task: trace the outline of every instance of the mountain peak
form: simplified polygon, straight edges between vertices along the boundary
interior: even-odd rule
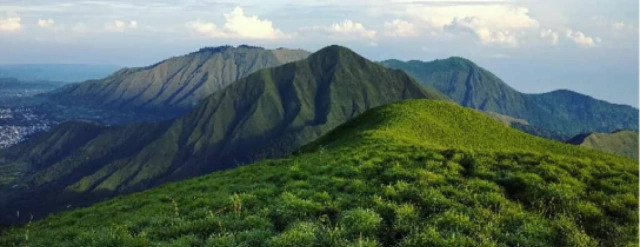
[[[265,50],[265,48],[257,46],[252,46],[244,44],[243,44],[236,47],[230,45],[226,45],[214,47],[204,47],[199,49],[196,53],[209,52],[213,53],[229,51],[230,50],[250,49],[257,50]]]
[[[326,69],[331,68],[338,66],[342,64],[350,66],[359,65],[363,65],[369,62],[373,63],[360,55],[356,53],[348,48],[342,46],[336,45],[332,45],[321,49],[309,56],[308,60],[310,64],[321,67]]]
[[[312,55],[323,55],[336,54],[334,55],[341,54],[350,54],[358,56],[361,56],[356,53],[350,49],[346,47],[338,45],[330,45],[319,50]]]

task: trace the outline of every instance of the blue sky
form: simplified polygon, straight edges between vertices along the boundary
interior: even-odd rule
[[[537,93],[566,88],[612,102],[638,106],[638,0],[529,0],[525,1],[449,0],[331,0],[209,1],[142,0],[132,1],[116,0],[102,1],[82,0],[0,0],[0,64],[39,63],[79,63],[139,66],[151,64],[166,58],[190,52],[204,46],[248,44],[270,48],[281,47],[300,48],[313,51],[330,44],[345,45],[373,60],[393,58],[427,60],[457,56],[466,57],[495,73],[513,87],[524,92]]]

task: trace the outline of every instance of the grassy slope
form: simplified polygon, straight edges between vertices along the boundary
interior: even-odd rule
[[[55,163],[63,157],[68,156],[73,149],[81,147],[101,133],[103,129],[99,126],[94,124],[74,121],[65,123],[58,126],[49,131],[34,138],[27,143],[21,145],[21,148],[10,148],[0,150],[0,188],[14,183],[26,173],[33,170],[38,169],[38,167],[33,167],[37,164]]]
[[[197,176],[266,158],[281,157],[316,139],[327,132],[370,108],[412,98],[447,99],[437,91],[423,88],[403,72],[390,70],[374,63],[343,47],[332,46],[321,50],[304,60],[269,69],[262,70],[234,83],[204,100],[187,115],[172,122],[155,126],[148,124],[111,128],[79,148],[75,148],[68,156],[54,162],[33,165],[45,169],[35,170],[25,179],[31,187],[29,191],[15,193],[18,199],[5,200],[8,204],[1,209],[3,220],[14,219],[13,210],[31,211],[43,216],[50,207],[76,205],[80,202],[73,198],[93,197],[97,200],[109,196],[145,189],[168,182]],[[20,151],[29,144],[25,143],[12,149]],[[59,193],[72,193],[67,197],[60,198]]]
[[[30,246],[391,246],[637,246],[638,218],[638,167],[634,161],[590,150],[533,137],[511,129],[479,113],[449,103],[427,100],[411,100],[371,110],[303,149],[302,153],[286,159],[266,161],[165,186],[54,216],[31,224],[28,233]],[[24,229],[12,229],[0,238],[0,245],[26,245]]]
[[[240,46],[236,47],[227,47],[207,48],[182,56],[168,59],[148,67],[123,69],[103,79],[90,81],[70,86],[52,95],[54,99],[76,104],[79,102],[108,107],[121,107],[165,110],[172,109],[189,109],[202,99],[235,81],[261,69],[280,65],[305,58],[310,54],[306,51],[285,49],[269,50],[257,47]]]
[[[637,131],[622,130],[611,133],[592,133],[584,135],[580,135],[568,141],[568,143],[598,150],[638,160],[639,156],[639,150],[638,141],[639,135]]]
[[[582,133],[595,131],[608,133],[620,129],[638,129],[638,110],[633,107],[613,104],[567,90],[562,90],[541,94],[523,94],[510,87],[492,73],[463,58],[454,57],[449,59],[437,60],[431,62],[413,61],[404,62],[396,60],[388,60],[380,63],[388,67],[400,69],[408,73],[422,84],[432,86],[450,97],[461,105],[486,111],[491,111],[517,118],[526,120],[529,124],[550,131],[538,130],[531,128],[521,128],[525,131],[547,137],[559,136],[553,139],[560,139],[565,140]]]

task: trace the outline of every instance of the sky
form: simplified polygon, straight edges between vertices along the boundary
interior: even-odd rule
[[[242,1],[220,0],[108,0],[0,0],[0,64],[49,63],[111,64],[131,67],[149,65],[170,57],[185,54],[206,46],[246,44],[268,48],[287,47],[315,51],[332,43],[346,46],[372,60],[394,59],[427,61],[454,56],[464,57],[491,71],[515,89],[528,93],[541,93],[559,89],[569,89],[615,103],[638,106],[638,36],[638,0],[632,0],[344,0],[250,0]]]

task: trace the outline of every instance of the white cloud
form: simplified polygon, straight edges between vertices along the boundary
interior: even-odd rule
[[[360,23],[352,21],[347,19],[340,23],[335,23],[328,27],[323,28],[328,32],[335,38],[346,39],[358,38],[369,39],[375,39],[377,31],[373,30],[366,29],[364,25]]]
[[[19,31],[22,29],[21,18],[19,17],[9,17],[4,19],[0,19],[0,32],[10,32]]]
[[[186,27],[200,34],[215,38],[235,38],[258,39],[278,39],[291,37],[280,30],[273,27],[273,23],[267,19],[261,19],[257,16],[250,16],[246,15],[241,7],[236,7],[230,12],[224,14],[225,22],[222,28],[211,22],[203,22],[200,19],[187,23]]]
[[[198,20],[187,23],[186,27],[200,34],[209,36],[213,38],[223,37],[227,37],[228,35],[220,29],[213,23],[210,23],[204,22],[199,19]]]
[[[569,28],[566,32],[566,37],[572,40],[577,44],[583,47],[591,47],[596,46],[596,44],[601,42],[601,39],[598,37],[594,38],[590,37],[579,31],[574,31],[570,29]]]
[[[624,22],[616,22],[612,24],[612,28],[615,30],[622,30],[626,26]]]
[[[117,32],[123,32],[128,30],[129,29],[133,29],[137,28],[138,23],[134,20],[130,21],[128,25],[125,21],[120,20],[116,20],[111,23],[109,23],[105,25],[105,29],[108,31]]]
[[[512,47],[520,45],[519,37],[524,35],[524,31],[538,28],[539,24],[538,21],[529,16],[529,9],[501,4],[464,4],[462,5],[412,6],[405,11],[411,16],[426,23],[431,28],[442,31],[470,31],[475,34],[482,44],[487,45],[502,45]]]
[[[637,32],[638,30],[636,26],[632,24],[619,21],[620,22],[615,22],[611,24],[611,29],[616,32],[621,34],[631,32]]]
[[[51,19],[45,19],[47,20],[39,19],[37,23],[39,25],[37,26],[44,27],[50,27],[55,24],[55,21]]]
[[[106,30],[111,31],[121,32],[125,31],[126,28],[125,23],[124,21],[117,20],[107,24],[106,23],[105,28]]]
[[[418,32],[414,24],[407,21],[397,19],[392,21],[384,23],[384,25],[386,30],[386,34],[387,36],[396,37],[413,37],[418,36]]]
[[[461,19],[456,19],[446,26],[445,27],[446,30],[452,32],[470,32],[476,35],[482,45],[499,45],[511,47],[515,47],[519,45],[519,41],[517,35],[519,34],[511,30],[492,30],[488,27],[486,22],[480,18],[474,17],[469,17]]]
[[[542,38],[546,38],[550,39],[552,45],[557,45],[559,41],[559,34],[556,32],[550,29],[546,29],[541,31],[540,35]]]
[[[503,30],[508,29],[517,29],[537,27],[539,22],[529,16],[529,12],[528,8],[510,6],[501,4],[493,5],[480,4],[476,5],[472,4],[465,4],[467,5],[431,6],[411,7],[406,11],[411,15],[426,21],[432,26],[436,28],[443,28],[457,19],[473,18],[481,20],[487,28]]]

